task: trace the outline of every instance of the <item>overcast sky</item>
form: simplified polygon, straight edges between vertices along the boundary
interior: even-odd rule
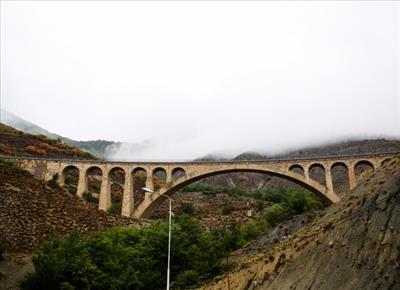
[[[102,139],[139,143],[150,140],[154,147],[142,157],[167,158],[195,157],[214,152],[233,154],[248,150],[272,152],[353,137],[376,136],[400,137],[400,3],[379,1],[273,2],[228,2],[194,1],[184,2],[46,1],[1,1],[1,107],[57,134],[79,140]]]

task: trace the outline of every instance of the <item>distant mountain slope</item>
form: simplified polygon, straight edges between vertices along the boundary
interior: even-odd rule
[[[7,111],[1,109],[1,122],[5,124],[21,131],[35,135],[42,135],[46,136],[51,139],[60,139],[64,142],[75,147],[77,147],[94,155],[100,158],[105,158],[106,153],[107,149],[110,145],[117,145],[121,143],[117,142],[102,140],[78,141],[50,132],[49,131]]]
[[[1,110],[1,123],[12,127],[18,130],[28,133],[36,135],[44,135],[48,137],[49,138],[54,139],[63,138],[62,136],[52,133],[24,119],[17,116],[16,115],[4,110]]]
[[[46,157],[52,158],[95,159],[93,155],[78,148],[65,143],[59,139],[51,139],[43,135],[35,135],[22,132],[4,124],[0,123],[0,154],[11,156],[21,156],[47,158]]]

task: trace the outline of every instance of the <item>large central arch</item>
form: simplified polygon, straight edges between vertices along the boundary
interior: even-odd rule
[[[180,189],[192,183],[208,177],[218,175],[230,173],[240,172],[261,173],[279,177],[293,182],[316,194],[327,203],[330,204],[334,203],[340,200],[340,198],[337,194],[330,190],[325,186],[314,180],[309,178],[307,173],[306,177],[300,173],[291,171],[287,172],[275,171],[264,169],[235,168],[231,169],[224,169],[207,172],[193,177],[187,178],[186,176],[182,176],[171,183],[168,188],[163,188],[157,192],[151,194],[139,205],[134,214],[137,218],[149,218],[154,210],[164,202],[168,198],[162,195],[172,196]]]

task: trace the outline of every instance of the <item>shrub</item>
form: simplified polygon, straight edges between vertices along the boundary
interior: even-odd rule
[[[3,255],[7,249],[6,244],[4,241],[0,241],[0,260],[3,260]]]
[[[77,234],[73,234],[64,239],[55,236],[41,248],[33,259],[35,271],[24,278],[20,285],[22,289],[158,289],[164,288],[167,261],[168,221],[159,221],[141,228],[114,228],[82,239]],[[178,215],[173,224],[173,240],[171,254],[171,281],[182,289],[187,289],[197,283],[222,273],[222,260],[223,256],[222,245],[219,239],[211,233],[201,230],[199,223],[186,215]]]
[[[109,209],[107,211],[108,213],[116,215],[120,215],[121,214],[122,204],[120,203],[113,203]]]
[[[39,148],[43,149],[44,150],[48,149],[49,148],[49,144],[47,143],[42,142],[42,143],[39,144]]]
[[[225,215],[231,214],[234,210],[234,207],[231,205],[227,205],[223,207],[222,210],[222,214]]]
[[[58,188],[60,187],[58,182],[59,178],[59,174],[57,173],[56,172],[48,182],[47,180],[47,185],[49,185],[49,186]]]
[[[275,204],[265,210],[264,216],[266,220],[270,225],[274,226],[285,220],[289,219],[293,214],[293,211],[288,207],[284,204]]]
[[[4,154],[5,155],[12,155],[13,152],[12,151],[8,146],[2,143],[0,143],[0,152]]]
[[[26,146],[24,150],[25,152],[30,153],[36,155],[40,155],[38,156],[45,157],[47,155],[46,151],[38,148],[36,146],[30,145],[28,146]]]
[[[192,204],[190,203],[182,203],[182,204],[178,212],[179,213],[184,213],[190,215],[192,215],[194,211],[194,208]]]
[[[252,220],[248,222],[243,224],[240,229],[241,233],[241,235],[245,241],[249,241],[254,239],[256,238],[264,232],[267,228],[267,223],[265,219],[262,218],[257,220]]]
[[[84,191],[86,192],[83,192],[82,196],[84,200],[90,203],[98,203],[98,199],[93,196],[90,192]]]
[[[0,159],[0,169],[6,171],[10,173],[17,174],[24,176],[33,176],[29,172],[21,168],[14,163],[9,161],[3,160]]]

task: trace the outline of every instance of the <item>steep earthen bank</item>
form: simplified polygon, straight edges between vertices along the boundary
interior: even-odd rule
[[[236,270],[229,275],[231,289],[400,289],[400,225],[400,157],[396,157],[362,181],[343,201],[327,209],[325,214],[286,239],[271,250],[259,253],[250,257]],[[203,287],[203,289],[227,289],[228,279],[224,279]]]

